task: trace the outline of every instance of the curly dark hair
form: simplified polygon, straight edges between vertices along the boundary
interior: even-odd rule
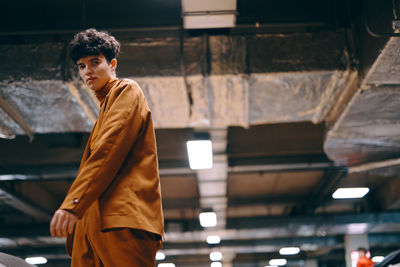
[[[70,56],[72,60],[76,63],[80,59],[89,56],[103,54],[109,63],[114,58],[118,57],[120,50],[120,44],[115,37],[106,32],[102,31],[98,31],[93,28],[91,28],[84,31],[80,32],[75,35],[73,39],[70,43]]]

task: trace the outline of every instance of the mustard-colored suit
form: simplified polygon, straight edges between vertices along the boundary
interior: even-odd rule
[[[154,261],[148,264],[141,261],[135,264],[129,259],[125,259],[123,255],[135,253],[129,250],[136,243],[138,247],[134,249],[138,255],[143,257],[143,253],[151,253],[150,257],[154,257],[155,252],[160,248],[161,241],[156,237],[163,237],[164,228],[156,146],[152,117],[142,90],[136,82],[126,79],[121,80],[112,79],[101,89],[96,94],[101,102],[100,112],[85,149],[78,174],[60,208],[70,211],[78,216],[73,241],[71,236],[67,240],[67,249],[72,256],[72,266],[154,266]]]

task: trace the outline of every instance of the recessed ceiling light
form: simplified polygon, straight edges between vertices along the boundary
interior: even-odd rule
[[[211,265],[211,267],[222,267],[222,263],[220,262],[212,262]]]
[[[218,261],[222,260],[222,253],[218,251],[213,251],[215,252],[211,252],[210,255],[210,260],[213,261]]]
[[[365,187],[356,187],[352,188],[339,188],[333,193],[332,197],[335,199],[340,199],[357,198],[361,198],[365,196],[369,191],[369,188]]]
[[[217,217],[215,212],[201,212],[199,216],[200,223],[202,227],[212,227],[216,226],[217,222]]]
[[[210,244],[219,244],[221,240],[219,236],[208,236],[207,239],[207,243]]]
[[[282,255],[295,255],[299,253],[300,252],[300,248],[298,247],[284,247],[279,250],[279,253]]]
[[[164,260],[165,258],[165,254],[162,252],[157,252],[156,255],[156,260]]]
[[[282,266],[286,264],[287,262],[287,260],[285,259],[273,259],[269,261],[270,266],[271,265],[278,266]]]
[[[212,142],[209,140],[197,140],[195,141],[188,141],[187,144],[187,148],[189,160],[189,164],[191,169],[207,169],[212,168],[213,164],[212,153]]]
[[[160,263],[156,266],[159,267],[175,267],[175,264],[173,263]]]
[[[47,263],[47,259],[43,257],[27,257],[25,260],[27,263],[35,265],[36,264],[43,264]]]

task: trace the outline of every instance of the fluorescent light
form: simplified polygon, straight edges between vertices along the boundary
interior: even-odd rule
[[[211,267],[222,267],[222,263],[220,262],[212,262],[211,265]]]
[[[236,22],[236,18],[237,8],[236,0],[200,0],[202,1],[194,0],[181,0],[182,4],[183,25],[185,29],[217,28],[234,27]]]
[[[285,259],[273,259],[269,261],[269,263],[270,265],[281,266],[285,265],[287,262],[287,260]]]
[[[209,140],[199,140],[195,141],[189,141],[187,142],[187,146],[190,168],[193,169],[207,169],[212,168],[213,163],[212,154],[212,142]]]
[[[26,262],[30,264],[43,264],[47,263],[47,259],[43,257],[29,257],[25,259]]]
[[[373,258],[372,256],[372,261],[376,263],[378,263],[382,261],[383,261],[384,257],[385,256],[374,256]]]
[[[182,11],[185,12],[191,12],[208,11],[212,11],[231,10],[236,10],[236,0],[221,0],[217,1],[213,0],[204,0],[200,1],[196,0],[183,0],[181,1],[182,5]]]
[[[210,11],[210,14],[202,15],[188,15],[183,17],[184,28],[187,29],[193,29],[214,28],[230,28],[235,26],[236,19],[236,15],[234,14],[212,14]]]
[[[361,198],[365,196],[369,191],[369,188],[365,187],[356,187],[352,188],[339,188],[333,193],[332,197],[335,199],[340,199],[357,198]]]
[[[210,244],[219,244],[221,240],[219,236],[208,236],[207,239],[207,243]]]
[[[159,267],[175,267],[175,264],[171,263],[160,263],[156,266]]]
[[[164,260],[165,258],[165,254],[162,252],[157,252],[156,255],[156,260]]]
[[[263,266],[266,267],[278,267],[275,265],[265,265],[267,266]]]
[[[210,260],[213,261],[218,261],[222,260],[222,253],[218,251],[214,251],[216,252],[211,252],[210,255]]]
[[[217,217],[215,212],[201,212],[199,216],[201,226],[204,227],[212,227],[216,226],[217,222]]]
[[[282,255],[295,255],[299,253],[300,252],[300,248],[298,247],[284,247],[279,250],[279,253]]]

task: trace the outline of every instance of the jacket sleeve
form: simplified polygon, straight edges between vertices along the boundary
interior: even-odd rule
[[[126,84],[114,101],[106,112],[102,121],[97,140],[90,155],[81,167],[77,176],[60,208],[68,210],[81,217],[92,203],[100,197],[113,180],[125,159],[127,154],[134,144],[136,139],[140,136],[144,122],[142,111],[145,104],[143,98],[141,101],[138,91],[134,86],[139,85]]]

